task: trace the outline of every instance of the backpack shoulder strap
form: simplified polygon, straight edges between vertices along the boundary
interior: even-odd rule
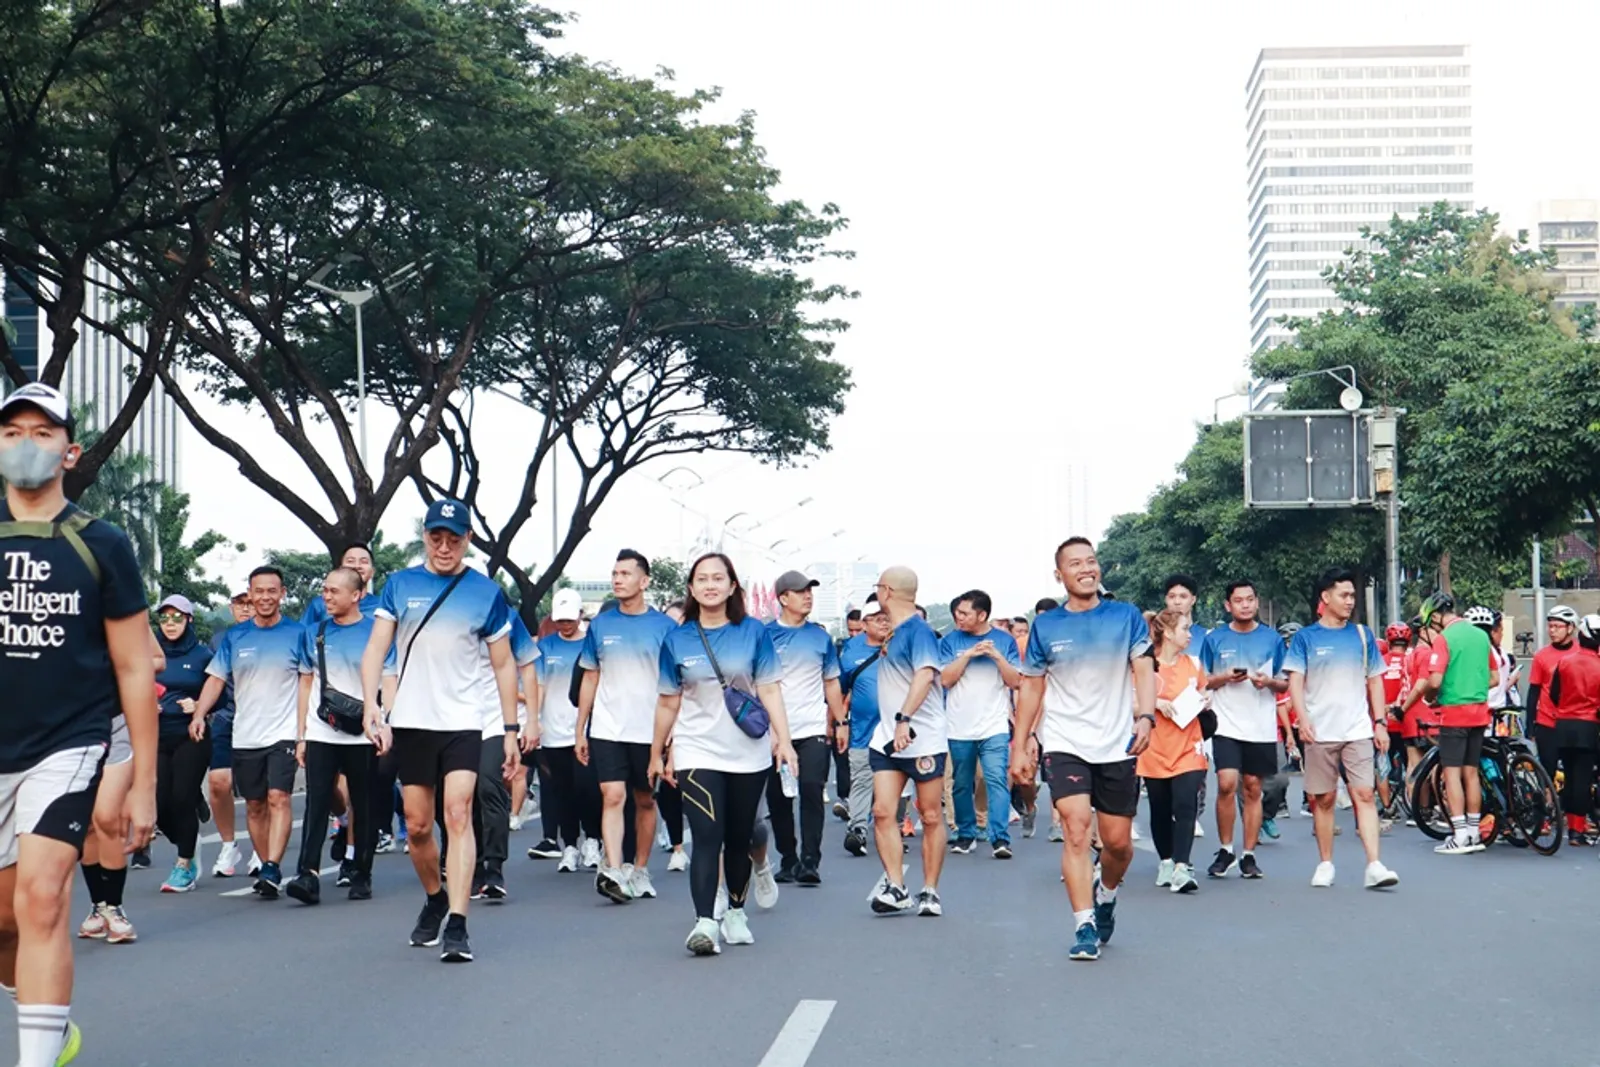
[[[96,520],[83,511],[75,511],[59,523],[39,521],[21,521],[15,520],[0,522],[0,538],[15,537],[29,537],[41,539],[65,539],[86,567],[97,585],[102,581],[102,568],[81,533]]]

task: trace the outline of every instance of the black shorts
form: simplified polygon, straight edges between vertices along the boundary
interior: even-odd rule
[[[625,782],[635,791],[650,792],[650,785],[648,775],[651,747],[649,743],[636,743],[590,738],[590,761],[595,770],[597,779],[601,783],[614,782]]]
[[[1053,752],[1045,755],[1045,776],[1053,803],[1070,796],[1089,795],[1094,810],[1102,814],[1132,818],[1137,811],[1139,793],[1135,759],[1128,759],[1102,764],[1092,764],[1073,754]]]
[[[1600,746],[1600,724],[1584,720],[1570,719],[1558,719],[1553,730],[1557,750],[1581,750],[1592,751]]]
[[[482,752],[482,730],[444,731],[415,728],[394,728],[392,732],[397,777],[402,786],[418,786],[437,789],[449,773],[460,771],[478,773]]]
[[[232,755],[235,793],[246,801],[265,801],[271,791],[292,792],[298,767],[295,755],[295,742],[286,741],[260,748],[234,748]]]
[[[903,774],[918,784],[944,777],[947,753],[914,757],[891,757],[876,748],[869,748],[869,768],[875,774],[881,772],[893,772]]]
[[[1232,770],[1247,775],[1262,778],[1272,777],[1277,771],[1277,747],[1275,742],[1259,742],[1241,741],[1218,734],[1212,738],[1214,766],[1217,771]]]
[[[1483,727],[1440,727],[1438,743],[1441,766],[1449,768],[1456,767],[1479,767],[1485,736]]]

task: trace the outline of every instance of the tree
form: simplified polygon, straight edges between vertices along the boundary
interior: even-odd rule
[[[277,568],[283,573],[285,593],[282,609],[284,614],[299,619],[314,598],[321,595],[323,583],[332,566],[327,553],[320,551],[305,551],[289,549],[269,549],[265,552],[266,564]]]
[[[231,591],[224,581],[206,575],[201,564],[202,557],[227,541],[219,532],[209,530],[190,541],[186,540],[190,496],[162,484],[155,513],[155,528],[160,561],[153,584],[158,598],[176,594],[185,596],[200,609],[209,609],[215,602],[225,606]],[[245,545],[234,545],[235,551],[244,551]]]
[[[687,596],[686,577],[686,566],[676,559],[662,557],[651,560],[651,581],[648,592],[651,603],[659,609],[664,609],[672,603],[685,600]]]
[[[128,536],[141,569],[147,577],[154,575],[159,552],[158,516],[164,483],[153,477],[151,459],[143,453],[120,450],[112,453],[102,465],[95,483],[84,491],[77,502],[86,512],[121,528]],[[83,435],[85,447],[92,448],[97,436],[91,433]]]
[[[446,94],[491,75],[496,56],[513,54],[515,47],[474,55],[484,41],[466,28],[495,21],[498,4],[445,5],[427,0],[342,0],[317,5],[288,0],[242,0],[238,3],[44,0],[10,9],[0,27],[0,220],[0,270],[36,302],[53,340],[38,369],[37,379],[58,386],[83,328],[97,329],[124,345],[130,356],[128,391],[119,410],[103,413],[102,434],[68,478],[68,494],[77,497],[115,452],[158,380],[169,379],[192,299],[225,230],[248,231],[262,191],[302,191],[304,176],[365,155],[380,163],[395,151],[392,125],[379,121],[396,102]],[[0,336],[0,366],[15,385],[31,376]]]

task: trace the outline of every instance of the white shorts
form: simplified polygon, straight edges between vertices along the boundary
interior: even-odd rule
[[[124,715],[118,715],[113,719],[111,740],[106,762],[106,766],[116,766],[130,761],[133,756],[131,742]]]
[[[93,745],[60,751],[44,758],[32,767],[20,772],[0,774],[0,869],[14,866],[18,858],[18,836],[32,834],[63,842],[80,850],[90,825],[102,767],[107,753],[106,744]]]

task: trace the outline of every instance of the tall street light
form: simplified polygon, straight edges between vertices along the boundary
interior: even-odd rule
[[[358,261],[358,257],[346,255],[320,268],[308,278],[303,279],[306,285],[353,307],[355,311],[356,354],[358,394],[358,448],[363,469],[367,468],[367,441],[363,306],[385,288],[393,288],[418,276],[422,268],[419,261],[410,262],[382,280],[377,286],[356,290],[339,290],[323,284],[323,279],[340,263]]]

